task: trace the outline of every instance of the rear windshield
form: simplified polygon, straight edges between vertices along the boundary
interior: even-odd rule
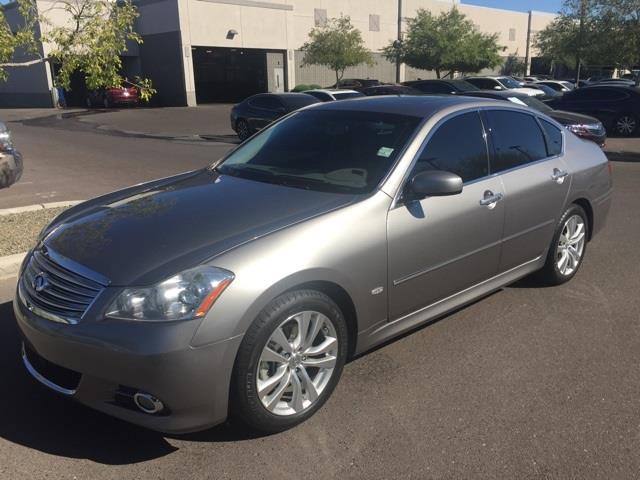
[[[462,80],[457,80],[459,81],[452,81],[451,84],[455,86],[458,90],[463,91],[473,91],[478,90],[478,88],[472,84],[466,81]]]
[[[215,168],[220,173],[264,182],[280,184],[292,187],[340,193],[367,193],[372,191],[386,175],[420,123],[419,117],[385,113],[337,110],[312,110],[299,112],[282,121],[275,124],[249,140]]]
[[[290,95],[281,97],[282,101],[293,110],[295,110],[314,103],[319,103],[319,100],[315,97],[311,95],[305,94],[301,94],[297,95]]]

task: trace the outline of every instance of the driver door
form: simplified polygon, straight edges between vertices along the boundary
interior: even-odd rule
[[[389,321],[395,320],[472,286],[497,274],[505,215],[502,183],[499,177],[489,177],[489,163],[485,132],[478,111],[456,115],[442,123],[421,150],[408,180],[423,170],[445,170],[459,175],[464,181],[463,191],[457,195],[425,198],[421,200],[401,201],[388,214],[388,251]]]

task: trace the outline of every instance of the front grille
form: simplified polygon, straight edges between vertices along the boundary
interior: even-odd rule
[[[25,268],[20,283],[20,290],[23,301],[27,307],[37,313],[44,314],[45,318],[66,323],[77,323],[90,305],[103,288],[100,283],[74,272],[54,261],[45,249],[34,251]]]
[[[37,354],[33,348],[25,342],[24,347],[24,355],[29,364],[38,375],[53,384],[52,388],[61,387],[69,392],[74,392],[77,388],[80,382],[81,374],[77,372],[60,366],[49,361]]]

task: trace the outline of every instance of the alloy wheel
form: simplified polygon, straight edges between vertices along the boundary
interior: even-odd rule
[[[584,251],[584,247],[586,239],[585,222],[579,215],[573,215],[566,220],[564,225],[558,242],[556,260],[557,268],[562,275],[568,276],[575,272],[580,263]]]
[[[636,119],[631,116],[626,115],[619,118],[616,122],[616,129],[619,134],[627,136],[632,134],[636,130],[637,124]]]
[[[264,347],[258,362],[256,379],[258,396],[266,409],[276,415],[287,416],[301,413],[315,403],[331,379],[338,358],[338,337],[334,326],[327,316],[317,311],[303,311],[287,317],[272,333]]]
[[[248,126],[246,122],[242,121],[241,121],[237,123],[238,136],[242,142],[248,138],[249,138],[250,134]]]

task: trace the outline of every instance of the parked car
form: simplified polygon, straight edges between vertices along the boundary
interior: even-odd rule
[[[376,79],[342,79],[338,85],[334,84],[334,85],[327,88],[334,89],[338,88],[343,89],[350,89],[358,91],[368,87],[377,85],[381,85],[380,81]]]
[[[352,98],[362,97],[366,96],[362,93],[354,90],[342,89],[314,89],[302,92],[311,95],[315,97],[319,100],[323,102],[330,101],[342,100]]]
[[[424,94],[421,91],[408,86],[395,84],[386,84],[382,85],[372,86],[362,89],[362,93],[368,96],[397,95],[420,95]]]
[[[86,103],[89,108],[96,107],[110,108],[114,106],[134,106],[138,104],[139,98],[139,93],[136,87],[123,87],[115,87],[91,91],[87,94]]]
[[[305,93],[260,93],[252,96],[237,104],[232,107],[230,115],[231,128],[236,132],[240,140],[244,141],[256,132],[267,126],[272,122],[287,114],[300,108],[320,102],[316,97]]]
[[[538,83],[526,83],[524,87],[530,88],[537,89],[541,90],[544,94],[543,96],[538,96],[534,98],[536,98],[543,101],[547,101],[556,98],[560,97],[564,94],[557,91],[545,85]]]
[[[456,94],[474,90],[478,90],[478,88],[472,84],[464,80],[450,79],[436,79],[432,80],[421,80],[404,82],[401,84],[418,90],[423,93],[432,94]]]
[[[559,110],[555,110],[546,103],[542,102],[536,98],[521,94],[512,92],[498,91],[480,91],[476,92],[469,92],[465,95],[476,97],[488,98],[505,101],[509,101],[516,104],[527,106],[552,118],[572,132],[583,139],[591,141],[604,148],[606,141],[606,131],[602,123],[596,118],[580,114]]]
[[[549,103],[552,108],[574,112],[592,116],[600,120],[611,134],[626,136],[632,136],[638,132],[638,124],[640,117],[640,89],[633,87],[614,85],[595,85],[578,89],[565,94],[561,98],[554,100]]]
[[[534,82],[537,84],[546,86],[556,91],[561,93],[565,93],[571,91],[576,87],[570,82],[565,81],[549,80],[545,80],[541,81]]]
[[[104,413],[159,431],[179,433],[203,429],[225,421],[230,410],[254,429],[271,432],[287,429],[313,416],[332,394],[347,360],[534,272],[547,284],[561,284],[572,279],[584,261],[587,244],[603,227],[610,204],[612,186],[607,159],[598,147],[568,134],[556,121],[527,107],[454,95],[381,97],[321,103],[296,112],[262,131],[210,167],[114,192],[66,210],[45,229],[21,268],[13,309],[24,343],[22,358],[28,372],[46,387]],[[384,391],[383,379],[373,373],[367,381],[380,383],[380,390],[390,398],[398,392]]]
[[[465,77],[464,80],[483,90],[498,90],[496,91],[507,90],[517,91],[532,96],[543,96],[544,92],[538,89],[528,88],[522,87],[520,83],[510,77],[504,76],[499,77]]]
[[[10,132],[4,123],[0,121],[0,189],[8,187],[14,184],[21,178],[23,171],[23,161],[21,155],[14,145],[12,139]]]
[[[627,79],[616,78],[614,79],[610,79],[597,82],[592,85],[603,86],[609,85],[620,86],[624,86],[633,87],[637,86],[637,82],[633,80]]]

